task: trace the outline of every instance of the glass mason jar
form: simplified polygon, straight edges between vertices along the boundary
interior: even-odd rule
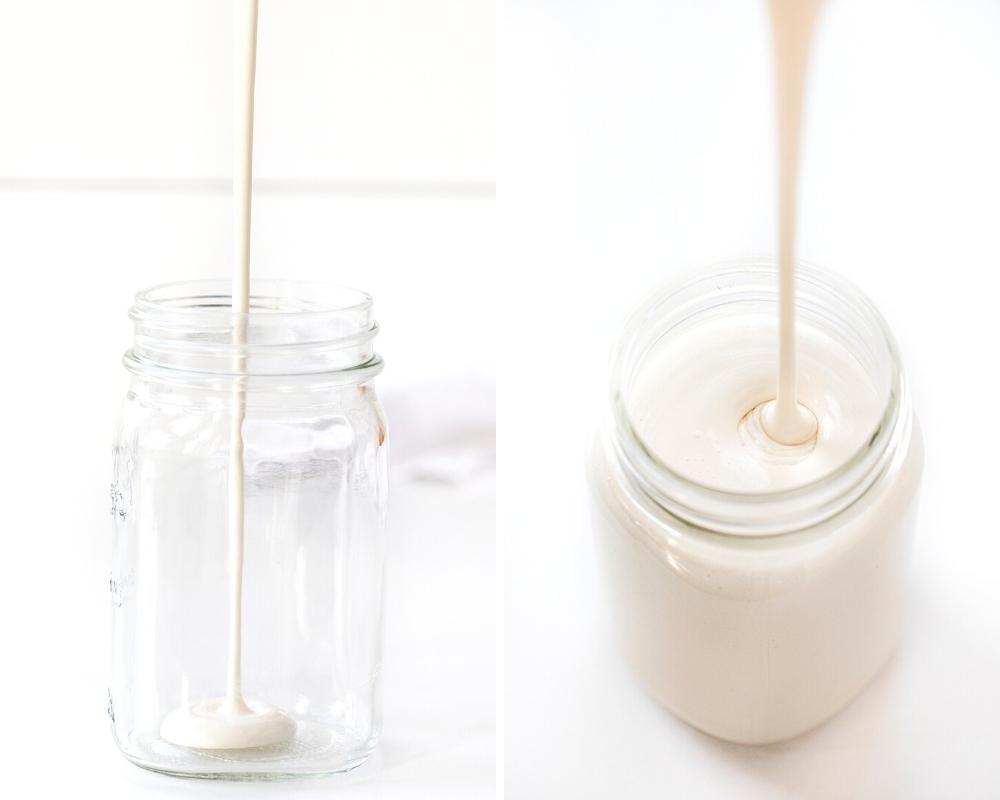
[[[114,439],[111,493],[114,540],[111,580],[113,643],[108,712],[116,742],[128,760],[152,770],[201,777],[261,777],[326,773],[352,768],[366,759],[378,738],[387,454],[386,424],[372,384],[384,365],[372,346],[377,330],[369,295],[341,287],[280,281],[255,281],[244,345],[233,344],[234,323],[227,281],[167,284],[139,293],[130,312],[135,342],[123,360],[132,377]],[[238,684],[251,709],[264,702],[289,732],[282,741],[261,746],[188,746],[171,743],[164,721],[171,713],[204,707],[227,693],[234,629],[242,635],[236,644]],[[241,569],[234,568],[227,524],[231,431],[237,401],[243,414],[244,518]],[[233,602],[233,577],[239,571],[243,586]],[[231,624],[234,601],[238,604],[243,623]]]
[[[662,346],[686,333],[724,318],[742,333],[763,325],[772,327],[755,357],[776,364],[777,277],[771,262],[745,262],[720,266],[682,284],[655,293],[629,321],[612,355],[610,413],[589,451],[587,473],[598,553],[611,599],[613,625],[627,661],[650,693],[683,720],[719,738],[747,744],[789,739],[831,717],[857,695],[890,657],[898,638],[923,458],[922,444],[896,345],[880,314],[859,290],[831,273],[803,267],[797,273],[797,330],[803,364],[802,341],[835,343],[858,363],[877,393],[878,413],[856,451],[815,480],[774,491],[729,492],[698,482],[665,464],[644,442],[628,412],[628,399],[639,375]],[[737,340],[732,358],[743,357]]]

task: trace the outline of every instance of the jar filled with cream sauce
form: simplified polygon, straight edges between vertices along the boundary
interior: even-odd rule
[[[651,695],[685,721],[718,738],[741,743],[768,743],[793,737],[830,718],[855,698],[892,655],[899,636],[923,459],[922,445],[896,343],[877,310],[857,288],[829,273],[810,268],[798,269],[796,306],[800,397],[819,420],[817,441],[790,448],[770,443],[755,420],[760,406],[772,398],[777,335],[777,281],[773,264],[761,261],[723,265],[653,295],[628,322],[612,356],[610,412],[589,453],[587,470],[599,559],[606,576],[614,623],[625,658]]]

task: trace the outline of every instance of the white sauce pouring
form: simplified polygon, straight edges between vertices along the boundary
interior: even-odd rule
[[[814,412],[798,401],[797,386],[794,292],[798,185],[803,103],[811,39],[823,0],[769,0],[775,71],[775,91],[779,181],[778,186],[779,347],[777,392],[776,399],[765,408],[762,419],[768,435],[780,444],[797,445],[813,439],[817,433],[817,422]]]
[[[175,744],[198,749],[242,749],[280,744],[293,737],[296,729],[295,722],[284,712],[266,703],[245,699],[242,689],[242,604],[244,548],[244,446],[242,429],[246,414],[246,394],[242,380],[237,380],[233,387],[229,475],[229,597],[230,619],[226,693],[224,697],[205,701],[176,710],[165,717],[160,730],[162,738]],[[233,361],[233,373],[244,374],[246,369],[245,347],[250,306],[250,242],[254,98],[258,5],[258,0],[234,0],[234,167],[233,192],[234,256],[232,282],[233,343],[236,351]]]

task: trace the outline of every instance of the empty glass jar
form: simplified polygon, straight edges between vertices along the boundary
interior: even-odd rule
[[[117,743],[127,758],[148,769],[201,777],[263,777],[334,772],[357,766],[369,755],[378,737],[387,451],[386,426],[372,383],[383,366],[372,345],[377,331],[369,295],[342,287],[256,280],[249,314],[242,322],[232,316],[228,281],[167,284],[139,293],[130,314],[135,326],[134,343],[123,360],[132,377],[117,429],[111,490],[114,548],[110,585],[113,611],[113,649],[108,711]],[[248,703],[271,706],[290,725],[283,741],[259,746],[221,748],[177,745],[164,737],[164,719],[225,695],[232,650],[232,556],[227,526],[231,426],[237,402],[246,406],[242,428],[245,518],[242,560],[241,689]],[[246,345],[233,344],[234,325],[246,324]]]

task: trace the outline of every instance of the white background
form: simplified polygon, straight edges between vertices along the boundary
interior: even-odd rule
[[[134,291],[157,282],[230,274],[231,2],[221,0],[0,0],[0,420],[3,426],[4,555],[0,560],[2,751],[6,768],[0,795],[60,797],[286,796],[491,798],[495,776],[495,498],[489,466],[493,436],[494,150],[495,7],[485,0],[260,0],[253,274],[342,282],[372,292],[382,331],[377,344],[388,366],[378,382],[392,428],[394,470],[391,491],[384,734],[377,760],[346,778],[272,786],[213,786],[151,775],[128,764],[115,751],[106,722],[110,441],[115,412],[128,382],[119,360],[132,335],[126,315]],[[450,455],[478,468],[474,481],[447,469]],[[441,405],[448,388],[461,401]]]
[[[692,265],[771,248],[773,193],[767,53],[761,0],[508,0],[503,46],[499,168],[494,167],[494,5],[478,0],[262,0],[254,249],[257,274],[321,277],[361,286],[376,295],[386,396],[404,397],[413,383],[459,373],[479,388],[492,377],[492,352],[500,353],[501,519],[506,536],[506,772],[510,797],[993,797],[1000,794],[1000,588],[994,490],[1000,430],[994,423],[997,270],[1000,265],[1000,7],[992,0],[831,0],[817,45],[803,180],[802,254],[843,272],[874,298],[900,338],[928,445],[910,620],[898,658],[850,709],[815,733],[778,747],[750,749],[720,744],[679,724],[640,693],[609,648],[583,507],[581,454],[603,400],[605,355],[621,317],[643,290]],[[229,4],[223,0],[0,0],[0,331],[5,557],[0,560],[3,648],[5,794],[135,796],[481,797],[492,794],[492,493],[488,487],[395,486],[386,686],[386,735],[379,762],[341,781],[253,787],[200,785],[147,775],[118,758],[104,725],[107,446],[124,375],[117,360],[130,337],[125,311],[136,288],[163,280],[225,274],[229,258]],[[499,260],[493,223],[493,179],[500,172],[505,223]]]
[[[753,748],[721,744],[673,719],[639,691],[611,648],[584,505],[581,455],[603,405],[606,355],[623,316],[646,289],[715,259],[773,250],[774,199],[769,58],[763,0],[549,0],[508,0],[501,68],[500,161],[503,257],[520,312],[501,348],[499,407],[500,523],[506,546],[506,791],[511,798],[1000,798],[1000,530],[996,508],[1000,427],[997,423],[1000,236],[1000,4],[986,0],[829,0],[815,51],[802,190],[801,255],[842,272],[875,300],[900,340],[927,446],[909,620],[898,655],[860,699],[821,729],[780,746]]]

